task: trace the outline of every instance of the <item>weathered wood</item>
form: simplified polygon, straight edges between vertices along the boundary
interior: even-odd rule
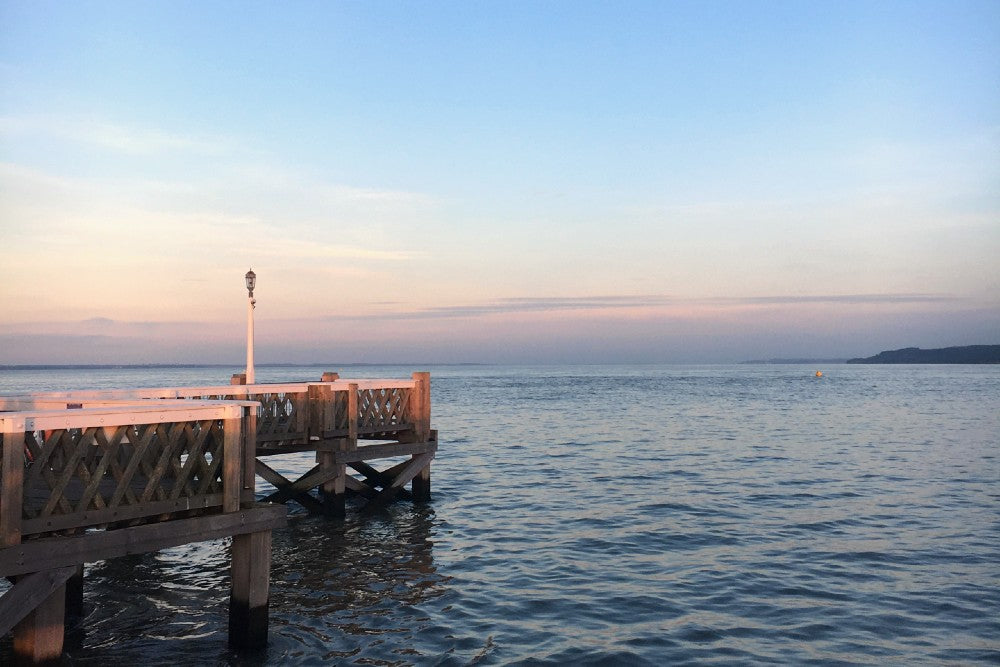
[[[242,509],[238,512],[175,520],[107,531],[88,532],[79,535],[50,537],[35,539],[16,545],[0,549],[0,576],[13,576],[113,558],[129,554],[144,553],[174,546],[283,527],[286,523],[287,508],[281,505],[267,505],[261,504]]]
[[[241,455],[241,449],[245,443],[242,434],[242,419],[228,419],[223,422],[224,426],[223,463],[223,512],[236,512],[240,507],[243,482],[241,471],[242,464]]]
[[[273,485],[277,490],[266,498],[264,502],[284,502],[288,500],[294,500],[313,513],[323,513],[323,505],[304,490],[292,489],[292,482],[259,460],[255,464],[257,474]],[[315,466],[307,475],[316,470]]]
[[[430,475],[431,467],[430,460],[412,479],[411,484],[412,498],[414,502],[429,502],[431,499],[431,479]]]
[[[14,584],[0,599],[0,636],[4,636],[56,591],[62,588],[65,584],[77,571],[77,567],[70,566],[51,570],[36,572],[17,578]]]
[[[224,498],[221,494],[207,494],[192,498],[183,498],[152,501],[132,506],[121,506],[62,515],[52,515],[22,520],[22,530],[25,535],[52,532],[74,528],[103,525],[147,517],[221,506]]]
[[[408,465],[408,461],[403,462],[383,471],[378,470],[372,466],[362,461],[359,461],[348,464],[351,468],[364,475],[364,479],[360,481],[370,489],[376,492],[380,489],[386,488],[392,484],[398,474]],[[396,493],[396,497],[404,499],[411,499],[411,494],[402,487]],[[374,494],[366,494],[366,497],[374,497]]]
[[[425,466],[433,459],[433,454],[428,453],[419,455],[410,460],[407,464],[388,487],[384,488],[365,508],[366,511],[373,511],[382,507],[393,500],[403,486],[407,483]]]
[[[21,525],[23,498],[24,468],[24,432],[19,430],[14,432],[2,434],[2,471],[0,491],[0,546],[17,545],[21,540]]]
[[[268,621],[269,577],[271,561],[271,533],[269,530],[233,536],[232,545],[232,586],[229,622],[229,643],[236,648],[257,649],[265,647],[267,643]]]
[[[334,453],[335,462],[346,464],[361,461],[427,453],[437,451],[437,442],[420,442],[418,443],[394,443],[360,446],[348,451]]]
[[[378,494],[378,490],[376,487],[359,480],[358,480],[351,476],[345,476],[345,490],[361,495],[369,499],[373,498]]]
[[[431,436],[430,428],[431,416],[430,374],[425,372],[416,372],[411,375],[415,383],[415,387],[412,393],[418,396],[417,400],[411,405],[415,410],[411,417],[415,427],[415,436],[418,442],[429,440]],[[430,462],[428,458],[426,466],[419,470],[412,480],[411,487],[414,502],[428,502],[431,498],[431,475]],[[412,460],[417,461],[416,454]]]
[[[349,383],[348,388],[347,406],[348,426],[348,432],[347,437],[348,445],[348,449],[356,449],[358,437],[358,383]]]
[[[252,502],[254,498],[256,477],[255,466],[257,444],[256,440],[257,428],[257,408],[249,409],[243,434],[244,438],[243,461],[243,478],[242,482],[243,490],[241,497],[242,503]]]
[[[59,570],[46,581],[40,581],[35,585],[51,591],[39,602],[32,604],[33,608],[13,629],[13,651],[16,662],[22,664],[50,664],[58,660],[62,654],[65,624],[65,580],[76,568],[67,568]],[[50,588],[58,580],[62,582]]]
[[[319,451],[316,455],[321,472],[325,475],[333,475],[319,486],[319,491],[325,515],[339,518],[346,517],[345,488],[346,469],[344,465],[335,463],[334,452]]]

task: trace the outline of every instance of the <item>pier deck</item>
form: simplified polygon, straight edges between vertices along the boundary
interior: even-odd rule
[[[417,502],[430,500],[430,465],[437,449],[437,433],[430,428],[430,379],[428,373],[414,373],[410,380],[343,380],[329,372],[318,382],[245,385],[235,376],[232,384],[219,386],[42,393],[0,399],[0,432],[3,436],[0,463],[0,574],[15,583],[0,599],[0,635],[13,631],[15,656],[26,663],[54,660],[61,654],[66,608],[82,605],[83,563],[227,536],[233,537],[230,642],[240,648],[266,645],[271,529],[285,525],[285,502],[291,500],[316,513],[343,517],[347,495],[366,498],[365,510],[376,509],[401,496]],[[296,480],[289,480],[264,462],[269,455],[314,451],[317,464]],[[275,488],[262,502],[255,501],[257,475]],[[379,460],[404,458],[382,471],[372,465]]]

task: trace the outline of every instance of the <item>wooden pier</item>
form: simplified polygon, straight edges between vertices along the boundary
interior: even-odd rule
[[[15,658],[28,664],[57,660],[61,654],[67,611],[82,607],[83,564],[221,537],[232,537],[232,581],[229,640],[236,648],[258,648],[266,644],[271,531],[286,524],[285,502],[292,500],[314,513],[343,517],[348,495],[363,498],[368,512],[401,497],[418,502],[430,500],[430,465],[437,448],[437,434],[430,426],[430,379],[428,373],[414,373],[410,380],[344,380],[329,372],[318,382],[245,385],[239,376],[222,386],[47,393],[0,398],[0,574],[14,583],[0,598],[0,636],[13,632]],[[263,461],[268,455],[314,451],[317,464],[296,480],[287,479]],[[276,489],[260,502],[255,501],[256,475]],[[379,459],[405,459],[380,471],[375,465]]]

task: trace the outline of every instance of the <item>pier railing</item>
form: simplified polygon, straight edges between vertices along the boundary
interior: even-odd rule
[[[321,382],[185,387],[38,393],[29,395],[20,400],[35,401],[34,405],[56,408],[98,405],[107,405],[109,401],[129,401],[149,399],[251,401],[258,403],[255,416],[256,449],[258,455],[317,449],[317,442],[347,438],[347,449],[356,446],[356,440],[410,440],[426,436],[429,429],[429,379],[425,373],[415,373],[411,380],[334,380]]]
[[[3,435],[0,540],[4,545],[16,544],[24,537],[77,531],[94,526],[127,525],[153,518],[161,520],[177,514],[190,515],[195,511],[238,511],[241,500],[252,501],[252,490],[245,485],[246,447],[253,444],[244,437],[254,405],[249,403],[175,402],[141,405],[134,404],[74,409],[0,412],[0,431]],[[0,409],[16,407],[0,400]]]

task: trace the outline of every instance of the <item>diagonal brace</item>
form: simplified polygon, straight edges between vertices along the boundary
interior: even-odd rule
[[[32,612],[54,592],[66,583],[77,571],[76,565],[44,571],[32,573],[19,578],[15,584],[0,599],[0,636],[6,635],[22,620]]]
[[[312,513],[323,513],[322,503],[309,494],[305,490],[293,489],[293,483],[258,459],[255,462],[255,473],[276,487],[277,491],[266,498],[264,502],[284,502],[289,499],[296,501]],[[316,473],[318,466],[312,469],[305,477]]]
[[[393,500],[405,484],[409,482],[425,467],[434,459],[434,453],[427,453],[415,457],[409,461],[407,461],[390,485],[383,489],[365,508],[366,513],[377,510]]]

